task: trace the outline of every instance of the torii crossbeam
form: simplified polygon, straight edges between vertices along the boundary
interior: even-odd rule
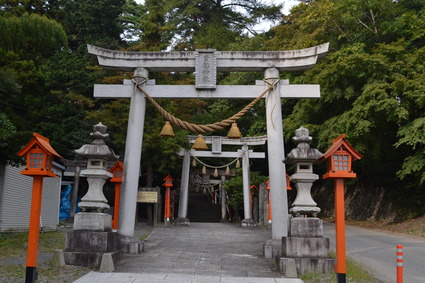
[[[311,69],[316,63],[318,58],[325,56],[328,50],[329,43],[301,50],[283,51],[218,51],[209,49],[186,52],[123,52],[104,49],[88,44],[88,52],[97,57],[99,63],[103,68],[124,71],[133,71],[136,77],[149,78],[149,72],[195,72],[196,81],[195,86],[161,86],[149,81],[141,85],[152,97],[170,98],[175,97],[213,99],[221,98],[246,99],[256,97],[269,86],[265,84],[250,86],[216,86],[216,71],[225,72],[241,71],[245,72],[262,71],[267,82],[271,84],[279,79],[279,71],[293,71]],[[288,209],[286,190],[280,189],[286,187],[285,167],[282,162],[284,154],[281,105],[280,98],[316,98],[320,97],[319,85],[289,85],[289,81],[281,81],[266,95],[266,111],[270,189],[273,219],[272,232],[272,239],[279,240],[287,235]],[[98,98],[131,98],[124,162],[123,193],[120,206],[121,207],[118,231],[121,235],[132,237],[134,233],[135,214],[145,113],[146,100],[142,92],[129,85],[95,85],[94,96]]]

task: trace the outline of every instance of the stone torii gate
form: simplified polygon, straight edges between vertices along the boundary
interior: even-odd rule
[[[188,225],[189,221],[187,218],[189,181],[190,167],[190,156],[198,157],[241,158],[242,162],[243,192],[244,206],[244,218],[242,221],[242,226],[255,226],[256,224],[252,218],[249,199],[250,195],[250,189],[249,158],[265,158],[264,152],[254,152],[247,147],[250,146],[266,144],[267,136],[247,137],[243,137],[238,139],[234,139],[218,136],[205,136],[204,139],[206,144],[212,144],[212,151],[199,151],[192,149],[190,151],[183,149],[177,154],[184,157],[183,161],[181,183],[178,218],[176,219],[176,223],[182,225]],[[222,145],[238,145],[243,147],[239,150],[235,151],[222,151]],[[188,140],[190,144],[194,143],[197,137],[195,136],[188,136]],[[222,195],[222,207],[224,204],[225,198]]]
[[[316,63],[318,58],[324,57],[328,50],[329,42],[321,45],[305,49],[288,51],[218,51],[209,49],[185,52],[124,52],[110,50],[88,45],[88,53],[96,56],[100,66],[106,69],[125,71],[132,71],[137,82],[143,82],[140,86],[154,98],[190,98],[217,99],[221,98],[234,99],[250,99],[258,97],[268,86],[263,80],[252,86],[222,85],[216,85],[216,72],[233,72],[237,71],[248,72],[264,72],[264,77],[270,85],[279,80],[279,71],[293,71],[311,69]],[[291,85],[287,80],[278,82],[266,97],[266,113],[268,148],[268,158],[272,212],[273,216],[272,235],[272,240],[279,240],[287,235],[288,227],[288,208],[286,191],[280,188],[286,188],[285,167],[282,162],[284,156],[283,130],[280,98],[320,98],[320,85]],[[133,237],[135,220],[136,204],[145,114],[146,101],[143,93],[130,82],[124,82],[124,85],[94,85],[94,94],[96,98],[131,98],[124,161],[124,173],[121,198],[118,233],[124,236]],[[149,76],[149,72],[195,72],[196,85],[155,85],[154,81],[145,81]]]

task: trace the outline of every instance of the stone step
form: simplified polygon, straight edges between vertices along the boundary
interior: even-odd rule
[[[188,216],[187,218],[192,222],[220,222],[221,216],[221,205],[219,204],[201,203],[189,203],[188,208]]]

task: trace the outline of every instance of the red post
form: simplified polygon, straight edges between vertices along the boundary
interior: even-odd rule
[[[403,283],[403,246],[401,245],[397,245],[396,259],[397,265],[397,283]]]
[[[115,193],[114,206],[114,210],[112,224],[112,229],[116,231],[118,227],[119,210],[120,198],[120,188],[121,186],[124,167],[122,162],[118,160],[114,166],[108,172],[112,173],[112,177],[109,181],[115,183]]]
[[[37,278],[37,273],[36,268],[37,264],[38,248],[39,234],[40,224],[41,202],[42,198],[43,176],[34,176],[33,179],[32,195],[31,208],[30,220],[28,238],[27,262],[26,267],[26,282],[34,282]]]
[[[169,224],[170,220],[170,195],[171,187],[173,186],[172,181],[174,181],[174,180],[169,173],[163,180],[166,182],[162,185],[166,187],[165,195],[164,214],[164,224]]]
[[[119,211],[120,197],[120,189],[121,183],[119,182],[118,181],[115,185],[115,193],[114,206],[114,210],[112,224],[112,228],[113,230],[117,230],[118,224]]]
[[[167,186],[166,188],[165,195],[165,206],[164,215],[165,221],[167,224],[170,220],[170,187]]]
[[[345,230],[345,221],[344,198],[344,179],[339,178],[334,180],[335,198],[335,215],[336,237],[336,260],[335,271],[337,275],[337,283],[346,282],[346,253]]]

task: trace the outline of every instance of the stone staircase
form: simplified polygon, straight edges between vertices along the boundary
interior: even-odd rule
[[[188,218],[190,222],[220,222],[221,216],[221,205],[217,204],[211,203],[209,196],[210,195],[204,194],[201,192],[190,191],[189,193],[188,214],[187,218]]]

